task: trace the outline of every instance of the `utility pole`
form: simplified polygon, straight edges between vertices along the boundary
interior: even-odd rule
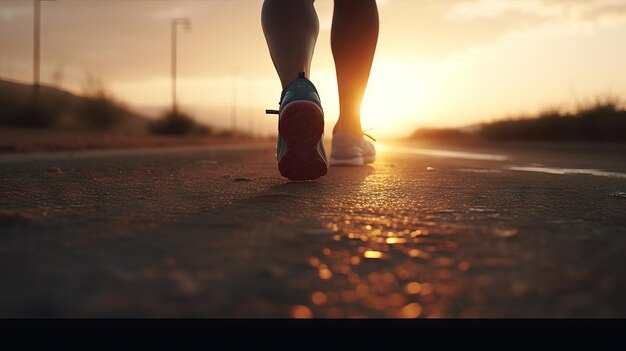
[[[34,54],[33,65],[33,87],[36,97],[39,93],[40,81],[40,58],[41,16],[41,1],[56,1],[54,0],[34,0],[34,26],[33,33],[34,31],[33,50]]]
[[[191,23],[188,18],[177,18],[172,20],[171,25],[171,64],[172,86],[172,110],[175,115],[177,112],[177,27],[180,25],[184,26],[187,31],[190,30]]]
[[[247,93],[248,97],[247,102],[247,113],[248,117],[249,129],[250,137],[254,139],[255,132],[254,127],[254,123],[252,109],[251,89],[249,88],[248,87]]]
[[[234,137],[237,137],[237,102],[238,90],[237,81],[239,72],[239,68],[234,68],[232,72],[232,84],[231,107],[231,126]]]

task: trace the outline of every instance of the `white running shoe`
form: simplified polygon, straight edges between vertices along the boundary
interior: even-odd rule
[[[338,132],[333,134],[331,154],[329,162],[331,166],[361,166],[365,164],[375,162],[376,156],[376,151],[373,143],[366,138],[368,137],[375,140],[365,133],[360,137],[355,136],[353,133],[347,132]]]

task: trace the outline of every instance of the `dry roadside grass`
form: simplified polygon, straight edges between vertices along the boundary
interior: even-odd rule
[[[0,128],[0,154],[70,151],[93,150],[121,149],[155,147],[169,147],[199,145],[232,144],[252,141],[213,137],[209,136],[157,136],[153,135],[121,134],[93,131],[52,130],[46,129]]]

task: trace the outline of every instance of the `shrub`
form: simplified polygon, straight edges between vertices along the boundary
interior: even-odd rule
[[[620,99],[611,97],[597,99],[593,102],[578,106],[572,113],[563,112],[559,109],[548,109],[534,116],[523,116],[518,118],[483,124],[480,134],[484,138],[494,140],[568,140],[575,141],[579,140],[594,141],[626,141],[626,111]]]
[[[166,135],[208,135],[211,133],[211,129],[204,125],[199,124],[190,116],[181,112],[168,111],[165,116],[160,119],[153,122],[150,126],[150,130],[153,134]]]

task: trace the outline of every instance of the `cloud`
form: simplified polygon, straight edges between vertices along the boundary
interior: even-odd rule
[[[505,16],[516,15],[529,15],[543,17],[548,17],[555,14],[554,9],[544,5],[541,0],[513,1],[491,1],[480,0],[469,2],[463,2],[451,7],[445,17],[450,20],[474,20],[495,19]]]
[[[451,21],[473,22],[495,20],[506,18],[510,20],[519,19],[523,17],[529,19],[528,24],[549,24],[553,26],[563,26],[573,28],[587,27],[586,28],[626,21],[626,2],[622,0],[537,0],[515,1],[499,1],[477,0],[458,3],[450,8],[445,18]]]
[[[430,18],[426,18],[428,28],[424,25],[423,31],[429,30],[437,35],[437,42],[431,42],[421,33],[414,42],[431,53],[437,59],[465,56],[470,53],[479,51],[504,40],[532,40],[531,38],[544,38],[557,35],[567,35],[590,34],[603,28],[626,23],[626,1],[622,0],[526,0],[522,1],[466,0],[460,0],[455,2],[439,1],[428,2],[418,8],[427,11],[429,7],[438,9]]]
[[[597,2],[596,1],[595,6],[588,6],[582,13],[582,19],[588,22],[605,23],[609,23],[615,21],[619,22],[626,21],[626,2],[621,0],[607,1]]]
[[[23,6],[23,4],[19,6],[6,6],[0,7],[0,20],[5,21],[13,20],[14,19],[31,14],[33,9],[29,6]]]

